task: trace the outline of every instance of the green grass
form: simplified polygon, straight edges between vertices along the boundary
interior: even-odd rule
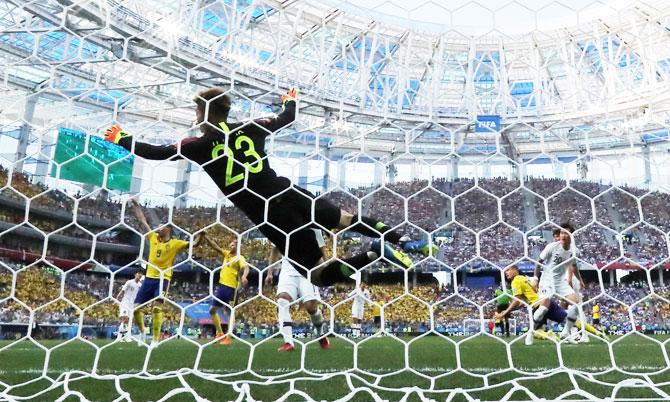
[[[486,400],[499,400],[506,397],[516,400],[530,400],[531,396],[552,399],[579,388],[569,399],[588,400],[613,396],[614,386],[624,380],[636,379],[654,382],[663,392],[670,392],[670,374],[663,354],[667,337],[628,336],[615,342],[610,352],[606,344],[597,340],[578,345],[557,345],[547,341],[536,341],[532,347],[523,345],[522,339],[512,338],[510,344],[486,336],[448,339],[436,336],[416,338],[377,337],[359,341],[355,352],[353,344],[346,340],[333,339],[333,349],[324,351],[315,343],[297,347],[293,353],[277,353],[279,341],[275,338],[251,346],[238,340],[231,346],[196,344],[186,340],[170,340],[151,351],[132,343],[40,341],[0,342],[0,400],[18,398],[35,401],[54,400],[64,395],[72,395],[67,400],[110,401],[125,396],[134,401],[154,401],[168,396],[168,401],[192,401],[196,399],[189,391],[209,400],[236,400],[246,389],[255,400],[274,401],[289,392],[288,401],[305,401],[303,392],[316,400],[331,400],[348,396],[357,401],[374,400],[367,391],[372,390],[383,399],[398,400],[410,392],[409,401],[420,400],[422,396],[444,401],[452,392],[455,401],[466,400],[463,391],[471,397]],[[615,396],[621,400],[664,400],[662,396],[647,387],[628,382],[629,386],[620,387]],[[565,366],[579,371],[556,370],[561,360]],[[351,383],[347,382],[344,371],[349,371]],[[511,370],[512,365],[524,373]]]

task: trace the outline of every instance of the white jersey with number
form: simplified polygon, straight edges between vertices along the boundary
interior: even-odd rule
[[[577,249],[572,243],[566,251],[561,242],[554,242],[547,245],[540,255],[540,259],[543,265],[542,280],[547,280],[551,279],[555,282],[565,279],[569,268],[575,262],[575,258],[577,255]]]
[[[577,250],[572,242],[567,251],[559,240],[547,245],[539,256],[542,263],[542,274],[539,286],[541,298],[549,297],[552,293],[561,296],[566,296],[575,292],[567,281],[567,273],[571,266],[576,262]]]

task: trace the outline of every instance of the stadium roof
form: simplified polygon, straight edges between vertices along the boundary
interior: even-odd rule
[[[65,123],[92,131],[111,110],[117,118],[183,136],[193,120],[191,97],[199,85],[229,85],[237,97],[235,118],[243,118],[271,112],[280,92],[291,86],[301,87],[303,102],[297,132],[284,135],[280,140],[308,148],[316,143],[338,149],[358,149],[364,136],[368,148],[384,151],[407,145],[415,153],[447,154],[468,147],[484,154],[503,146],[508,155],[618,147],[666,141],[670,103],[670,3],[661,0],[640,2],[571,0],[562,1],[434,2],[302,0],[264,1],[240,0],[200,1],[126,0],[89,1],[53,0],[34,2],[16,0],[2,3],[0,47],[9,87],[40,93],[36,126],[49,127]],[[502,135],[474,132],[478,114],[501,116]],[[2,98],[3,126],[20,118],[24,107],[8,96]]]

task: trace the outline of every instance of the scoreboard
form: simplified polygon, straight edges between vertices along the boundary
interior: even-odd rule
[[[54,177],[102,187],[105,174],[105,167],[107,167],[107,189],[130,191],[134,161],[134,156],[121,147],[96,136],[92,136],[80,131],[64,128],[59,128],[57,144],[50,175]],[[60,173],[57,169],[60,164]]]

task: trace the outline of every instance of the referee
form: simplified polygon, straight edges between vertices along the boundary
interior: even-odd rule
[[[503,312],[508,308],[511,299],[509,294],[503,291],[501,287],[495,290],[496,310],[499,314]],[[496,325],[502,335],[503,332],[507,338],[510,336],[509,321],[509,315],[506,315],[499,320],[496,320],[495,326]]]

